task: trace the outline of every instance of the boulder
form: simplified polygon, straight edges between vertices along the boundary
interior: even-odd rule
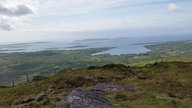
[[[59,107],[62,108],[108,108],[110,104],[110,102],[103,96],[98,92],[96,91],[90,90],[86,90],[81,87],[75,89],[73,89],[71,93],[64,99],[59,102]]]

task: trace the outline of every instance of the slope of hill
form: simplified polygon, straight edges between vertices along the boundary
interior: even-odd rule
[[[86,69],[76,69],[64,70],[53,76],[48,77],[44,80],[40,81],[33,81],[32,83],[15,85],[15,87],[4,88],[0,88],[0,107],[6,108],[7,107],[19,107],[24,108],[29,107],[45,107],[47,108],[58,107],[58,103],[68,95],[69,95],[72,90],[78,87],[82,87],[87,90],[93,88],[96,84],[107,83],[121,85],[130,87],[139,92],[128,92],[115,90],[110,90],[102,91],[102,95],[106,97],[111,103],[110,107],[113,108],[191,108],[192,104],[192,72],[191,74],[192,66],[192,62],[157,62],[153,64],[148,64],[144,66],[140,67],[131,67],[119,64],[111,64],[103,66],[98,67],[96,66],[92,66]]]

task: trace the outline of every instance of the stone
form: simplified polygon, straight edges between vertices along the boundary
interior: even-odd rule
[[[110,102],[103,96],[98,92],[96,91],[90,90],[86,90],[81,87],[75,89],[73,89],[71,93],[64,99],[59,102],[59,107],[62,108],[109,108],[110,104]]]
[[[98,84],[92,88],[92,90],[97,91],[106,91],[111,90],[118,91],[131,92],[136,92],[136,90],[130,87],[126,86],[119,85],[115,84],[105,83],[102,83]]]

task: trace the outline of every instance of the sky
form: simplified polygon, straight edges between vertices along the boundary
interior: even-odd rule
[[[175,35],[179,35],[192,34],[192,0],[0,0],[0,43],[13,42],[36,41],[61,40],[90,38],[123,37],[151,36]]]

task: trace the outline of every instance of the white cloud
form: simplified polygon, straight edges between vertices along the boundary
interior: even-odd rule
[[[8,31],[13,30],[22,25],[24,25],[25,21],[27,21],[30,17],[32,15],[35,13],[35,8],[29,4],[29,2],[24,1],[26,0],[15,1],[17,0],[4,0],[0,1],[0,30],[6,30]]]
[[[13,16],[20,16],[32,14],[34,13],[32,9],[28,6],[23,4],[19,5],[14,5],[10,6],[12,5],[6,5],[8,6],[0,4],[0,15]]]
[[[183,10],[179,5],[172,3],[170,3],[168,7],[168,10],[171,12],[181,12]]]

